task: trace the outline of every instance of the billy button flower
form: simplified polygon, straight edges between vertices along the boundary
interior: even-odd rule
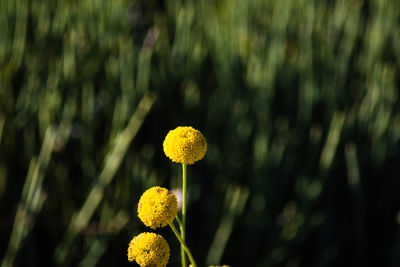
[[[187,164],[192,164],[202,159],[205,155],[207,148],[207,143],[204,137],[201,132],[191,127],[184,127],[180,126],[175,129],[168,132],[163,143],[163,148],[166,155],[169,158],[174,162],[178,163]]]
[[[145,232],[138,235],[133,238],[130,242],[128,249],[128,260],[132,262],[135,261],[142,267],[165,267],[168,262],[170,254],[170,249],[168,244],[165,239],[161,236],[154,233]]]
[[[168,190],[158,186],[156,186],[151,188],[144,192],[139,201],[138,208],[138,216],[145,225],[153,229],[160,227],[163,227],[173,222],[174,219],[177,214],[177,199],[175,195]]]
[[[174,233],[177,237],[181,244],[181,259],[182,267],[186,267],[186,255],[188,256],[190,261],[194,267],[198,267],[197,266],[186,244],[186,204],[187,182],[187,165],[193,164],[201,159],[205,156],[207,149],[207,143],[201,132],[191,127],[185,126],[186,127],[180,126],[175,129],[170,131],[169,131],[163,143],[164,154],[174,162],[182,164],[182,215],[180,221],[178,216],[177,218],[180,228],[180,235],[177,231],[172,223],[169,224]]]

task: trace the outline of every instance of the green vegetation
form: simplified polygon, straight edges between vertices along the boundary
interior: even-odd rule
[[[280,0],[167,0],[163,1],[91,0],[0,0],[0,237],[0,266],[133,266],[127,259],[127,247],[133,236],[146,230],[137,218],[136,209],[140,194],[153,185],[162,185],[172,189],[181,187],[180,168],[172,165],[163,153],[162,142],[168,131],[180,125],[191,125],[203,133],[209,146],[205,158],[189,170],[189,206],[187,240],[199,266],[226,264],[233,266],[400,266],[400,8],[399,0]],[[169,231],[162,234],[169,241],[172,251],[179,251],[179,244]],[[178,266],[179,262],[172,259],[169,266]]]

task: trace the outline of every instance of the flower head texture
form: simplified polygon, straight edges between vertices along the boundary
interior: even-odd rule
[[[138,216],[145,225],[149,227],[154,229],[159,227],[163,227],[172,222],[177,214],[177,199],[175,195],[168,190],[161,187],[157,186],[151,188],[144,192],[139,201],[138,208]]]
[[[154,233],[145,232],[138,235],[133,238],[130,242],[128,249],[128,260],[132,262],[132,261],[136,261],[140,266],[145,267],[165,267],[168,262],[170,254],[170,249],[168,244],[165,239],[161,236]]]
[[[191,127],[184,127],[180,126],[175,129],[168,132],[163,144],[164,151],[167,157],[171,159],[173,162],[185,164],[192,164],[202,159],[205,155],[207,148],[207,143],[204,137],[201,132]]]

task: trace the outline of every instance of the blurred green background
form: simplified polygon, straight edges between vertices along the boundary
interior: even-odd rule
[[[190,125],[202,131],[208,143],[207,157],[189,168],[188,244],[201,267],[221,263],[237,266],[400,266],[400,106],[399,102],[400,74],[400,0],[279,0],[145,0],[84,0],[0,0],[0,238],[1,267],[20,266],[137,266],[128,262],[126,252],[130,238],[146,229],[136,216],[137,203],[142,192],[155,184],[174,189],[180,186],[181,168],[164,157],[161,144],[168,131],[180,125]],[[179,247],[169,228],[158,231],[169,241],[172,253],[169,266],[179,266]]]

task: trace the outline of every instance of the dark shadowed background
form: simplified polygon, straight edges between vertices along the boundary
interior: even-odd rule
[[[24,266],[138,266],[127,261],[127,246],[132,237],[148,229],[137,219],[136,208],[140,195],[151,186],[158,185],[172,189],[181,187],[181,168],[163,155],[162,142],[168,131],[180,125],[190,125],[202,132],[208,143],[206,158],[189,167],[188,243],[199,265],[228,264],[234,267],[256,266],[261,267],[400,266],[400,0],[282,0],[278,1],[258,0],[84,0],[0,0],[0,257],[1,267]],[[156,231],[166,238],[171,247],[170,266],[179,266],[179,246],[169,228]]]

